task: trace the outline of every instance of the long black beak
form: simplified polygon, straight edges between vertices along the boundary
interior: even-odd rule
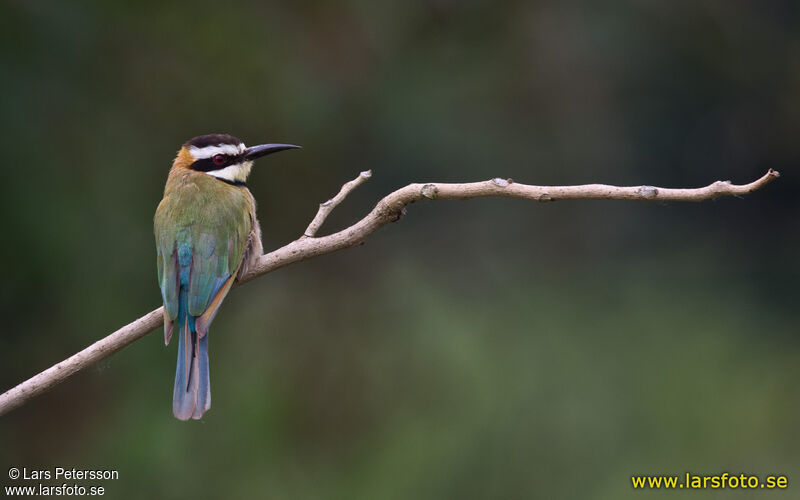
[[[266,155],[277,152],[289,149],[299,149],[301,146],[286,144],[263,144],[250,147],[245,150],[244,157],[245,160],[253,160]]]

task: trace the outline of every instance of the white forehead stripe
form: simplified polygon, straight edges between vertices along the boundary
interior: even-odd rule
[[[234,156],[244,153],[246,148],[244,144],[242,143],[237,145],[225,144],[221,144],[214,146],[207,146],[200,148],[193,146],[189,146],[189,151],[195,160],[210,158],[218,154]]]

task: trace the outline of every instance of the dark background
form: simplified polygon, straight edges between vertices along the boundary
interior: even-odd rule
[[[631,489],[631,474],[787,474],[790,491],[764,493],[771,498],[790,498],[800,481],[799,194],[796,167],[800,159],[800,6],[797,2],[696,1],[549,2],[468,0],[308,2],[5,2],[0,3],[0,132],[3,166],[0,201],[3,217],[0,358],[0,390],[5,390],[158,306],[152,220],[174,152],[188,137],[226,131],[248,142],[292,142],[305,148],[257,162],[249,183],[257,201],[267,250],[298,238],[322,202],[363,169],[375,174],[331,216],[322,233],[347,226],[365,214],[381,196],[410,182],[480,180],[500,176],[531,184],[594,183],[695,187],[720,179],[748,183],[774,167],[783,177],[759,193],[696,204],[583,201],[540,204],[505,198],[413,204],[405,218],[373,235],[364,246],[281,269],[231,293],[211,329],[212,409],[201,422],[178,422],[170,414],[176,344],[164,347],[161,329],[0,419],[0,485],[8,485],[7,467],[118,469],[120,480],[101,482],[110,498],[292,498],[297,499],[644,498],[665,496]],[[692,498],[719,498],[711,490],[691,492]]]

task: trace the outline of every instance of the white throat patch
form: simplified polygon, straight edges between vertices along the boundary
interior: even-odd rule
[[[252,167],[253,163],[252,161],[243,161],[243,162],[225,167],[221,169],[204,172],[214,177],[234,182],[242,182],[246,181]]]

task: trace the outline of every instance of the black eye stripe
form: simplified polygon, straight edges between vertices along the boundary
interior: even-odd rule
[[[197,160],[189,167],[194,170],[205,172],[222,169],[228,166],[237,164],[244,160],[244,154],[234,155],[226,155],[226,162],[223,164],[215,164],[213,157]]]

